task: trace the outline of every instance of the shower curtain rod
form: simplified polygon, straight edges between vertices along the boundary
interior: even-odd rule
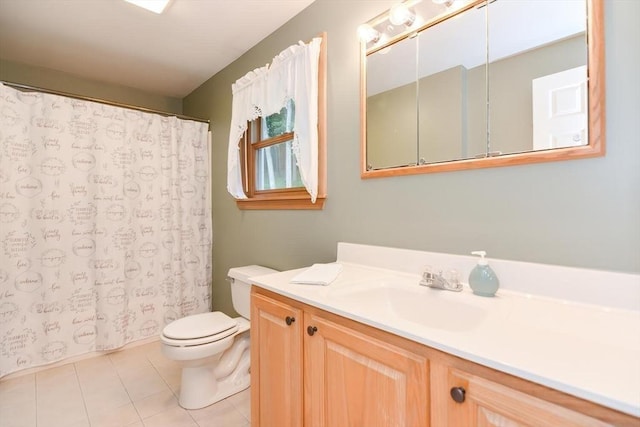
[[[88,101],[134,110],[150,113],[153,113],[168,117],[173,116],[181,119],[201,122],[209,124],[209,120],[202,119],[179,114],[171,113],[147,108],[95,98],[84,96],[48,89],[28,85],[0,80],[2,84],[18,89],[30,91],[34,91],[61,96]]]

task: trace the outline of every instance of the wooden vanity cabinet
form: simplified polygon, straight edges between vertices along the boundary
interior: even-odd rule
[[[251,414],[253,427],[365,427],[550,426],[640,426],[640,419],[460,358],[340,316],[335,315],[257,287],[253,287],[251,319],[252,348],[251,355]]]
[[[527,426],[561,426],[566,427],[609,426],[614,425],[541,399],[474,374],[453,367],[449,365],[435,362],[431,364],[432,410],[432,426],[437,427],[460,426],[508,426],[512,427]]]
[[[308,426],[427,427],[429,423],[428,363],[426,358],[378,338],[374,329],[307,306],[302,309],[296,302],[281,297],[262,295],[268,291],[260,290],[258,294],[253,288],[251,313],[252,343],[251,373],[252,377],[252,427]],[[287,322],[287,317],[295,317],[294,321]]]
[[[350,327],[335,323],[322,314],[305,313],[304,364],[305,408],[305,425],[314,427],[337,426],[400,427],[404,426],[427,427],[428,423],[428,367],[426,358],[373,337]]]
[[[252,292],[251,301],[251,417],[253,426],[298,427],[303,426],[303,386],[302,369],[303,347],[302,339],[303,319],[302,311],[285,303]]]

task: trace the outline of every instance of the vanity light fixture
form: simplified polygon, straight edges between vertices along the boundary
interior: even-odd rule
[[[143,8],[158,14],[161,14],[165,9],[171,0],[124,0],[127,2]]]
[[[434,4],[443,5],[448,8],[452,6],[455,0],[432,0],[432,1]]]
[[[409,27],[415,22],[416,18],[416,14],[412,11],[403,3],[398,3],[392,7],[389,11],[389,21],[394,25],[405,25]]]
[[[363,24],[358,27],[358,35],[360,39],[365,43],[375,43],[379,41],[381,37],[381,33],[377,30],[371,26],[367,24]]]

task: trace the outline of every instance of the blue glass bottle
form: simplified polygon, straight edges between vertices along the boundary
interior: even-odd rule
[[[472,255],[478,255],[481,257],[476,266],[471,272],[469,276],[469,284],[474,294],[487,297],[493,297],[499,288],[499,281],[495,273],[488,264],[487,260],[485,259],[486,251],[473,251]]]

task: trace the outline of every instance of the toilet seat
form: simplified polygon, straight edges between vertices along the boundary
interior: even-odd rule
[[[187,316],[177,320],[166,326],[163,330],[161,339],[167,345],[179,347],[196,346],[210,343],[224,339],[236,333],[238,329],[238,322],[221,312],[211,312]]]

